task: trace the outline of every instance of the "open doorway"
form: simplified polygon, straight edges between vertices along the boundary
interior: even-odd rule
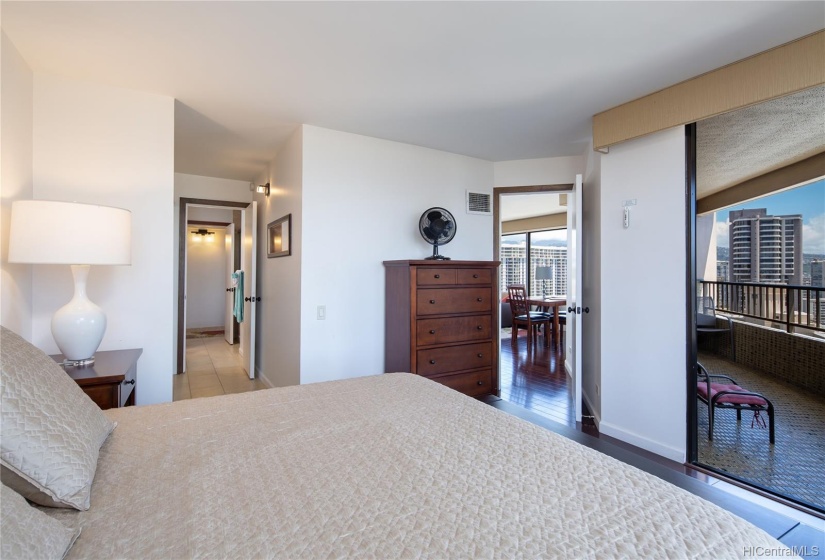
[[[177,370],[185,376],[191,365],[216,376],[209,380],[216,392],[222,383],[217,383],[220,369],[229,368],[250,380],[255,380],[255,335],[256,305],[260,300],[256,293],[256,271],[257,229],[256,202],[246,203],[182,198],[180,202],[179,233],[178,314],[177,336],[178,340]],[[212,345],[199,353],[193,347],[202,347]],[[208,385],[207,380],[201,379],[196,385]],[[183,383],[176,379],[176,388]]]
[[[240,326],[235,315],[235,289],[232,276],[241,267],[240,250],[240,210],[191,205],[188,213],[186,245],[185,329],[187,341],[211,338],[223,338],[229,346],[240,342]]]
[[[581,286],[581,280],[576,281],[576,273],[580,274],[581,248],[577,225],[580,221],[580,177],[576,184],[496,188],[494,192],[494,258],[501,261],[499,288],[502,324],[499,340],[500,397],[558,422],[573,426],[582,418],[581,391],[581,376],[576,369],[576,330],[580,341],[580,329],[575,295]],[[517,289],[523,285],[531,313],[542,313],[540,323],[527,329],[519,319],[519,310],[510,299],[510,288]]]

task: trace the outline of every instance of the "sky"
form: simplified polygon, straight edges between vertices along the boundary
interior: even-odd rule
[[[716,213],[717,247],[728,247],[729,227],[729,211],[734,210],[766,208],[768,215],[778,215],[801,214],[803,219],[803,253],[825,254],[825,178],[815,182],[724,209]]]

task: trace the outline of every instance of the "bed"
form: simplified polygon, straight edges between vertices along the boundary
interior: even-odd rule
[[[711,503],[644,472],[424,378],[406,372],[156,405],[104,411],[118,425],[101,446],[87,511],[48,507],[37,507],[68,528],[82,529],[66,558],[487,558],[542,557],[589,558],[642,557],[716,558],[742,557],[755,546],[782,551],[786,548],[768,534]]]

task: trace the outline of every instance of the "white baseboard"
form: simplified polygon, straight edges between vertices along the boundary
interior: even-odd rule
[[[686,450],[669,446],[649,439],[627,431],[613,424],[606,422],[600,422],[599,429],[600,433],[613,437],[661,456],[679,463],[684,463],[686,458]]]
[[[582,388],[582,396],[585,403],[593,416],[595,424],[598,430],[601,422],[600,416],[600,412],[593,405],[591,400],[588,396],[586,392]]]
[[[256,377],[262,381],[268,388],[274,388],[274,386],[263,374],[260,369],[256,367],[255,370]]]
[[[572,381],[573,378],[572,369],[572,365],[569,360],[565,359],[564,363],[564,367],[566,372],[568,376]]]

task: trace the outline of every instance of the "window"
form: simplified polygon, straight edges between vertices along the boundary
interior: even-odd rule
[[[529,287],[528,291],[530,295],[565,296],[567,288],[567,229],[560,229],[516,234],[502,235],[500,249],[502,289],[515,284],[522,284]]]

